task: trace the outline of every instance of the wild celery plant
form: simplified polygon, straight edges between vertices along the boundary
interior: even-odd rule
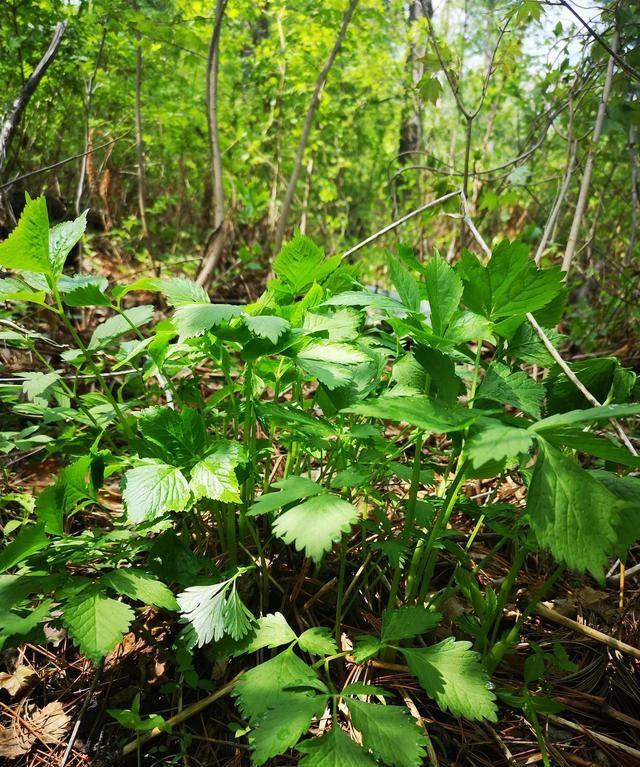
[[[24,401],[14,404],[14,417],[33,420],[28,437],[44,437],[43,448],[66,463],[55,482],[37,496],[33,510],[4,529],[14,535],[0,556],[2,614],[1,644],[44,640],[44,625],[61,624],[85,656],[98,663],[136,623],[135,603],[181,614],[175,648],[186,683],[204,687],[189,662],[196,647],[211,645],[219,659],[246,658],[233,694],[248,725],[253,765],[296,747],[305,766],[422,765],[427,744],[424,733],[390,691],[366,683],[344,681],[343,663],[399,656],[430,699],[454,716],[495,721],[498,709],[489,674],[517,642],[525,618],[565,567],[603,580],[604,568],[640,536],[640,479],[621,473],[640,464],[617,442],[593,430],[611,419],[640,414],[633,398],[636,377],[612,358],[575,365],[574,373],[607,404],[593,409],[556,366],[524,317],[531,312],[543,327],[554,328],[561,316],[566,295],[558,268],[537,269],[523,244],[502,242],[486,264],[465,250],[454,268],[437,255],[420,264],[406,248],[390,259],[390,274],[398,299],[370,292],[357,283],[357,268],[328,257],[306,237],[298,235],[279,252],[267,291],[251,307],[212,303],[203,289],[183,278],[152,278],[110,288],[105,278],[62,275],[65,257],[84,231],[84,218],[49,229],[44,199],[30,200],[14,233],[0,247],[0,265],[16,273],[0,282],[0,296],[18,311],[27,304],[65,329],[72,344],[56,358],[43,351],[40,336],[22,336],[18,321],[4,335],[5,343],[27,345],[40,363],[39,370],[23,374]],[[280,564],[287,545],[312,563],[318,573],[339,554],[334,623],[296,633],[278,610]],[[503,630],[502,615],[527,555],[549,550],[559,566],[516,624]],[[526,510],[491,500],[481,507],[461,493],[467,480],[520,474],[528,487]],[[477,575],[493,554],[508,545],[514,564],[499,589],[480,587]],[[444,635],[443,603],[456,592],[474,608],[456,620],[467,641]],[[77,331],[68,310],[91,306],[108,315],[85,341]],[[171,316],[154,324],[154,308],[149,303],[123,308],[134,292],[160,292],[172,307]],[[352,631],[359,607],[373,610],[382,605],[381,628],[375,635]],[[497,542],[483,562],[472,561],[468,551],[484,525]],[[106,479],[119,477],[124,512],[111,512],[101,494]],[[471,518],[467,538],[449,523],[460,512]],[[81,524],[87,507],[103,514],[102,526]],[[543,383],[530,376],[524,365],[551,369]],[[307,737],[313,721],[328,720],[322,737]],[[361,736],[360,744],[342,726],[348,719]],[[588,470],[578,462],[578,454],[591,456]],[[280,649],[263,663],[265,651]]]

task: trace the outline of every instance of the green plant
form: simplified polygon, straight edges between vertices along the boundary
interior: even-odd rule
[[[454,268],[438,255],[421,264],[406,247],[390,258],[390,274],[399,298],[368,292],[357,282],[357,267],[328,257],[309,239],[297,234],[273,262],[276,277],[253,306],[212,303],[202,288],[183,278],[152,278],[110,288],[104,278],[62,275],[65,257],[84,232],[84,217],[50,229],[43,197],[29,202],[14,233],[0,247],[0,265],[17,273],[2,281],[3,300],[32,305],[64,329],[72,344],[55,364],[35,338],[4,339],[29,346],[42,367],[23,376],[29,403],[15,403],[14,415],[32,418],[44,450],[65,464],[57,478],[4,534],[12,537],[0,556],[2,613],[1,643],[41,639],[44,624],[61,624],[85,656],[98,663],[138,621],[132,603],[182,615],[174,646],[187,684],[189,660],[198,647],[212,644],[218,658],[244,658],[233,695],[248,725],[254,764],[294,747],[303,754],[302,765],[419,765],[424,759],[427,737],[389,690],[344,679],[344,663],[402,659],[427,696],[451,715],[494,721],[498,712],[489,674],[514,647],[529,613],[567,567],[602,582],[606,565],[640,537],[640,479],[620,474],[640,461],[601,429],[611,420],[640,414],[633,397],[636,376],[614,361],[573,369],[581,382],[601,386],[603,407],[588,407],[525,319],[530,312],[542,327],[553,328],[561,318],[566,294],[559,269],[537,269],[522,243],[501,243],[486,264],[466,250]],[[288,545],[321,573],[328,559],[337,564],[334,620],[296,635],[276,605],[280,556]],[[503,613],[527,556],[548,551],[559,565],[543,588],[531,597],[515,625],[503,626]],[[507,545],[512,551],[512,568],[498,589],[481,587],[470,549],[483,525],[496,540],[491,555]],[[462,492],[468,479],[521,475],[529,489],[526,509],[498,501],[479,506]],[[69,316],[69,308],[96,306],[110,315],[84,340]],[[469,640],[455,639],[441,607],[455,593],[467,599],[474,609],[456,621]],[[134,291],[159,292],[173,308],[171,316],[154,324],[153,305],[127,306]],[[381,605],[380,631],[357,629],[357,606]],[[104,503],[102,490],[119,477],[124,511],[114,513]],[[75,525],[88,509],[103,516],[100,525]],[[552,369],[542,382],[529,373],[531,364]],[[362,738],[357,743],[341,728],[348,720]],[[314,721],[322,723],[322,737],[305,737]],[[462,515],[471,525],[451,526],[454,515]],[[262,662],[266,649],[286,648]],[[128,369],[117,384],[111,375]],[[590,456],[584,469],[578,455]]]

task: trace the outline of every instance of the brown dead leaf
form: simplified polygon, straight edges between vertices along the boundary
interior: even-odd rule
[[[28,687],[37,675],[34,669],[29,666],[18,666],[13,673],[0,673],[0,690],[3,689],[7,690],[10,696],[14,697],[20,692]]]
[[[62,705],[59,701],[55,701],[36,711],[30,718],[30,723],[37,738],[42,742],[46,744],[58,743],[62,740],[68,728],[70,721],[70,716],[66,714]]]
[[[0,757],[6,757],[12,759],[18,758],[29,752],[35,740],[35,736],[27,730],[19,725],[18,720],[14,720],[11,726],[5,727],[0,725]]]

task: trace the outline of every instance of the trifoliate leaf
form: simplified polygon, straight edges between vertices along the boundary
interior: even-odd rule
[[[286,332],[290,327],[290,323],[286,319],[275,316],[267,315],[260,315],[256,316],[246,315],[243,319],[244,324],[253,334],[259,337],[268,339],[271,343],[276,344],[282,334]]]
[[[131,568],[121,568],[102,576],[100,581],[103,586],[111,588],[119,594],[123,594],[146,604],[170,610],[178,610],[178,604],[171,590],[154,576],[142,570]]]
[[[49,243],[49,224],[46,200],[44,195],[32,200],[28,198],[17,225],[6,240],[0,243],[0,266],[4,268],[35,272],[40,274],[53,275],[53,265],[50,258]]]
[[[543,386],[535,381],[524,371],[511,372],[507,366],[497,363],[487,369],[485,377],[478,388],[475,399],[483,399],[508,404],[536,418],[540,417],[545,394]]]
[[[170,511],[179,511],[184,508],[190,497],[190,492],[188,483],[181,471],[177,468],[160,462],[153,462],[137,467],[126,472],[123,479],[122,491],[124,504],[128,519],[135,524],[155,519]]]
[[[269,708],[262,716],[249,734],[249,744],[253,751],[252,756],[252,765],[258,767],[271,758],[284,753],[289,749],[295,746],[303,735],[308,731],[313,718],[321,715],[326,705],[327,696],[321,695],[298,694],[292,695],[290,701],[279,706]]]
[[[424,733],[405,707],[367,703],[347,697],[346,701],[354,727],[360,732],[364,747],[370,749],[376,758],[393,767],[419,767],[424,764],[426,739]]]
[[[218,326],[243,313],[242,307],[228,304],[208,304],[196,303],[180,305],[176,310],[173,317],[173,323],[180,336],[180,340],[201,336],[213,327]]]
[[[233,694],[244,717],[255,725],[268,708],[290,703],[293,694],[289,688],[298,687],[309,687],[327,692],[314,671],[293,653],[292,649],[288,649],[268,661],[252,668],[241,677],[234,689]]]
[[[338,652],[334,636],[329,628],[323,627],[313,627],[303,632],[300,636],[298,642],[300,649],[311,654],[319,656],[332,655]]]
[[[304,477],[300,477],[293,475],[286,479],[273,483],[273,487],[279,488],[279,492],[275,493],[268,493],[260,497],[250,508],[249,515],[254,516],[274,511],[293,502],[325,492],[325,488],[313,481]]]
[[[325,260],[323,251],[309,238],[297,232],[291,241],[285,244],[273,262],[273,270],[289,287],[294,294],[301,294],[315,282],[321,282],[340,265],[340,255]]]
[[[91,660],[96,663],[115,647],[121,640],[134,618],[134,614],[130,607],[97,591],[84,591],[73,597],[65,604],[62,619],[64,624],[73,640],[77,643],[82,653]]]
[[[425,634],[439,624],[443,616],[437,612],[428,610],[422,606],[405,606],[398,609],[384,611],[383,618],[381,638],[383,642],[393,642],[414,637]]]
[[[439,256],[433,256],[426,264],[423,269],[427,295],[429,303],[432,329],[437,336],[443,336],[450,321],[459,306],[463,291],[462,281],[451,266]]]
[[[334,542],[340,541],[342,533],[350,532],[351,526],[358,520],[358,511],[351,504],[332,494],[324,494],[310,498],[301,504],[286,511],[277,518],[273,525],[273,533],[288,543],[294,543],[297,550],[304,550],[307,556],[318,562],[322,559],[323,554],[329,550]]]
[[[604,567],[617,545],[616,527],[623,504],[600,482],[576,463],[544,440],[538,438],[539,452],[528,493],[527,508],[532,528],[540,546],[550,550],[557,560],[580,572],[589,571],[599,582],[604,583]]]
[[[72,249],[80,239],[84,233],[86,228],[86,221],[88,210],[85,210],[79,217],[72,221],[63,222],[52,227],[49,232],[49,253],[54,274],[61,274],[67,257]]]
[[[491,691],[488,672],[483,665],[479,654],[471,649],[471,643],[448,638],[437,644],[424,649],[414,649],[400,648],[406,659],[411,673],[416,676],[426,693],[435,700],[440,708],[449,711],[456,716],[461,716],[471,720],[484,719],[497,722],[497,712],[494,693]]]
[[[266,615],[256,620],[255,627],[255,633],[251,638],[249,644],[241,651],[244,653],[254,652],[265,647],[274,648],[295,641],[297,637],[295,633],[281,613],[277,613]]]
[[[153,317],[154,310],[153,306],[147,305],[143,305],[126,310],[120,315],[114,316],[97,326],[89,342],[88,349],[93,350],[103,349],[116,341],[122,336],[132,332],[136,329],[150,322]]]
[[[297,746],[297,750],[307,755],[299,761],[299,767],[375,767],[376,763],[367,753],[342,731],[339,725],[335,721],[330,731],[322,736],[304,741]]]
[[[225,620],[224,611],[226,602],[225,595],[229,585],[228,580],[220,583],[207,586],[193,586],[178,594],[177,599],[183,618],[190,622],[197,638],[197,646],[200,647],[212,641],[219,641],[225,633]]]
[[[505,425],[498,421],[486,419],[482,421],[482,428],[469,439],[465,446],[465,451],[474,468],[478,468],[492,461],[500,461],[507,458],[515,458],[519,455],[528,453],[532,440],[532,435],[530,431]]]
[[[236,641],[241,639],[248,634],[251,629],[254,618],[254,616],[242,601],[234,584],[226,601],[223,611],[224,629],[226,634]]]
[[[240,444],[226,440],[220,440],[209,454],[193,467],[190,485],[196,499],[205,497],[227,503],[240,502],[240,489],[235,469],[240,463],[242,452]]]
[[[347,409],[347,412],[353,412],[366,416],[407,423],[433,433],[444,433],[464,430],[474,422],[482,413],[478,411],[453,404],[447,405],[423,396],[413,395],[404,397],[384,396],[369,399]]]

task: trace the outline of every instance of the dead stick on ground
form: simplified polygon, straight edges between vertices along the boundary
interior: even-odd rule
[[[640,659],[640,649],[631,645],[616,639],[600,631],[575,621],[540,603],[538,606],[534,608],[534,612],[541,617],[557,624],[563,626],[583,635],[591,638],[614,649]]]
[[[622,743],[607,736],[594,731],[581,724],[577,724],[563,718],[549,714],[539,714],[549,721],[561,727],[585,734],[594,739],[632,756],[640,760],[640,751],[624,743]]]
[[[150,731],[131,741],[124,746],[121,753],[122,757],[125,757],[136,751],[138,747],[146,743],[161,734],[180,724],[209,706],[216,701],[230,693],[241,677],[244,672],[242,672],[224,686],[208,696],[185,708],[181,712],[167,720],[166,724],[161,728],[157,727]]]

